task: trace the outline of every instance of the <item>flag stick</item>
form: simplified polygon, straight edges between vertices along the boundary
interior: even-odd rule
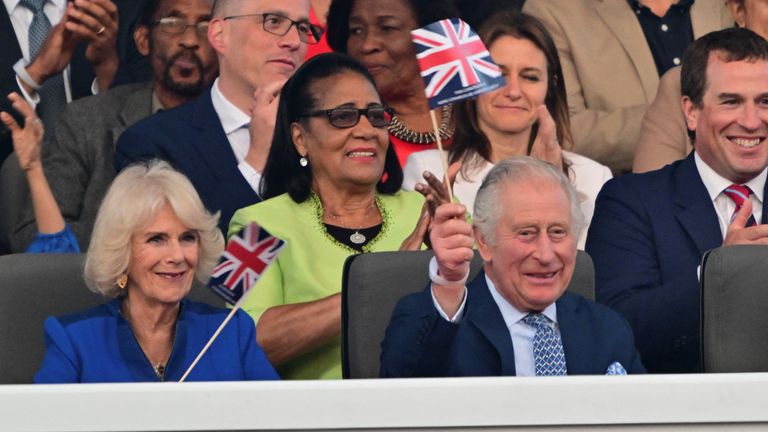
[[[449,197],[450,202],[453,202],[453,196],[451,183],[449,178],[447,157],[444,151],[434,110],[430,110],[430,115],[436,139],[437,145],[439,152],[441,161],[443,166],[444,174],[444,183],[447,189]]]
[[[226,325],[240,308],[240,302],[237,302],[232,309],[228,315],[212,336],[184,374],[179,381],[179,383],[183,383],[193,369],[202,357],[207,351],[223,329]]]

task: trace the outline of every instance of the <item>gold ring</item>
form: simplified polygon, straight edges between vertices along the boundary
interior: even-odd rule
[[[96,32],[96,35],[101,35],[105,30],[105,26],[102,25]]]

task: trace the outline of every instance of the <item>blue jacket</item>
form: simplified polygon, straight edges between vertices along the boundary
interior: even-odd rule
[[[155,114],[136,123],[124,131],[118,140],[115,153],[115,168],[117,172],[133,162],[157,158],[165,160],[189,178],[209,212],[221,211],[219,226],[223,233],[227,233],[229,221],[236,210],[257,203],[260,199],[239,171],[237,161],[212,103],[210,87],[197,100],[166,111]]]
[[[623,314],[633,328],[644,363],[651,373],[701,372],[700,335],[700,289],[697,276],[697,269],[705,252],[722,245],[722,235],[715,208],[696,168],[693,152],[688,157],[656,171],[642,174],[629,174],[614,179],[605,184],[597,198],[595,212],[590,226],[586,247],[595,264],[597,301],[612,307]],[[766,222],[768,203],[764,202],[762,223]]]
[[[429,286],[424,291],[404,297],[397,304],[383,342],[380,373],[382,377],[505,376],[516,376],[514,351],[510,333],[485,281],[485,272],[481,273],[469,283],[463,319],[456,325],[441,318],[434,306]],[[604,374],[612,363],[619,361],[628,373],[645,373],[644,369],[634,345],[632,332],[625,320],[613,310],[585,299],[577,294],[566,292],[556,301],[558,321],[569,375]]]
[[[117,299],[83,312],[61,317],[49,317],[45,323],[46,342],[47,348],[41,368],[34,377],[34,383],[74,383],[159,381],[133,333],[130,325],[120,313],[121,299]],[[271,380],[279,377],[256,342],[254,321],[240,309],[224,328],[214,343],[186,379],[193,381]],[[200,303],[183,300],[176,326],[173,349],[166,368],[165,381],[178,381],[230,311]]]

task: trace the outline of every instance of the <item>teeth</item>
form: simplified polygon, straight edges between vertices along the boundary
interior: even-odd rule
[[[741,147],[750,148],[757,146],[762,140],[759,138],[734,138],[730,140]]]
[[[347,154],[350,157],[373,157],[375,153],[371,152],[351,152]]]

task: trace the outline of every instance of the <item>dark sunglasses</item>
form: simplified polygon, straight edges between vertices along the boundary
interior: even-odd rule
[[[329,123],[333,126],[339,128],[349,128],[358,124],[361,115],[365,115],[372,126],[379,128],[384,128],[389,125],[391,116],[393,115],[393,111],[389,108],[380,106],[361,109],[355,108],[338,108],[312,111],[301,115],[304,117],[327,116]]]

